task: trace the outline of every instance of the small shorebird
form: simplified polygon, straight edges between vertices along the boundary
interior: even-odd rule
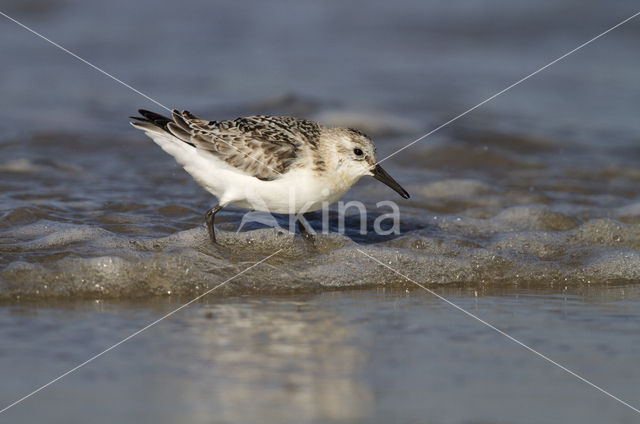
[[[165,151],[174,157],[195,180],[218,199],[219,203],[205,214],[205,219],[211,240],[215,243],[214,220],[215,214],[228,205],[275,213],[297,214],[299,230],[307,237],[308,233],[299,218],[299,214],[318,210],[342,197],[362,176],[370,175],[392,188],[404,198],[409,198],[409,194],[375,162],[376,149],[371,139],[358,130],[341,128],[329,128],[312,121],[290,117],[268,116],[252,116],[233,120],[209,121],[198,118],[187,111],[173,111],[171,118],[141,109],[132,125],[142,130]]]

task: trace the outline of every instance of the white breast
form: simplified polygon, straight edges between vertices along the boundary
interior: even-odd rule
[[[345,194],[351,186],[336,180],[329,175],[323,177],[308,168],[297,168],[272,181],[264,181],[241,172],[208,152],[204,152],[174,138],[155,132],[146,132],[165,151],[173,156],[195,180],[218,199],[221,205],[233,205],[249,209],[278,213],[295,213],[315,211],[337,200]]]
[[[334,202],[345,194],[349,187],[336,188],[329,179],[318,176],[315,172],[302,168],[298,168],[289,172],[282,177],[272,181],[262,181],[252,177],[250,182],[241,187],[236,185],[231,189],[242,198],[229,202],[235,205],[251,209],[279,213],[295,213],[315,211]]]

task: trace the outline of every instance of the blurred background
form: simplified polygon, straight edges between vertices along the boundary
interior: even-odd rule
[[[194,0],[180,3],[148,1],[129,2],[5,0],[3,11],[168,107],[186,108],[213,118],[273,110],[280,104],[299,103],[298,114],[345,108],[365,113],[377,112],[411,120],[408,132],[433,128],[635,13],[636,3],[627,0],[610,4],[596,1],[565,0],[559,1],[409,1],[291,2],[281,1],[232,3]],[[633,21],[478,110],[457,125],[483,125],[487,128],[602,143],[637,141],[638,56],[632,49],[640,31]],[[115,131],[129,132],[125,118],[139,107],[158,107],[7,20],[2,25],[2,126],[4,133],[39,129]]]
[[[385,169],[413,195],[408,202],[366,177],[344,199],[360,199],[369,207],[371,228],[378,200],[397,200],[402,212],[401,236],[359,235],[359,221],[347,219],[348,233],[321,235],[314,244],[261,227],[235,233],[245,211],[229,207],[219,214],[220,246],[209,244],[202,216],[214,201],[169,156],[127,123],[138,108],[166,111],[0,15],[0,376],[0,409],[279,248],[282,253],[128,343],[1,415],[0,422],[300,422],[569,423],[636,422],[636,413],[541,360],[364,257],[358,248],[398,269],[633,404],[639,399],[640,305],[640,118],[640,18],[635,19],[385,162]],[[186,109],[209,120],[229,119],[258,113],[292,115],[363,130],[375,140],[382,158],[639,11],[637,1],[546,0],[251,2],[178,1],[3,0],[0,10],[169,108]]]

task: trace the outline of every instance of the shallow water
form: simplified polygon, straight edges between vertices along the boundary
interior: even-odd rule
[[[81,422],[300,423],[378,423],[401,422],[457,423],[603,423],[637,423],[637,414],[423,291],[412,287],[408,290],[326,291],[321,294],[208,298],[181,311],[6,412],[2,422]],[[640,352],[639,314],[640,296],[637,285],[561,290],[493,289],[483,293],[467,289],[438,289],[440,294],[627,401],[638,401],[640,371],[634,365]],[[3,380],[14,383],[0,385],[0,399],[7,404],[64,372],[180,305],[179,299],[151,298],[130,302],[120,301],[45,303],[30,306],[14,305],[0,309],[0,336],[3,341],[0,364]]]
[[[0,299],[56,297],[127,297],[135,295],[197,292],[281,248],[282,252],[234,286],[233,293],[314,290],[324,287],[385,286],[405,283],[359,253],[358,248],[429,283],[570,285],[637,281],[640,274],[640,201],[637,188],[640,181],[637,106],[640,90],[633,68],[640,65],[640,58],[631,48],[638,25],[630,23],[386,162],[384,167],[413,194],[409,202],[367,177],[344,198],[363,200],[368,207],[368,235],[361,236],[358,217],[347,218],[347,233],[339,236],[337,217],[331,219],[332,234],[319,236],[314,246],[288,234],[253,226],[236,233],[246,211],[230,208],[220,213],[221,246],[211,246],[206,240],[202,215],[215,201],[155,145],[128,126],[126,116],[148,102],[18,27],[3,25],[5,54],[13,58],[3,85],[4,135],[0,144]],[[362,14],[351,28],[335,7],[292,6],[300,21],[284,27],[260,21],[261,12],[282,20],[275,6],[254,5],[246,19],[260,24],[251,33],[223,31],[239,12],[233,8],[216,11],[212,28],[188,6],[173,18],[181,37],[208,28],[186,48],[173,34],[160,32],[166,43],[145,43],[141,13],[152,13],[142,3],[127,7],[128,15],[98,4],[64,2],[50,9],[14,7],[15,14],[69,48],[104,66],[142,90],[210,117],[230,117],[255,113],[292,114],[360,128],[377,140],[381,158],[495,92],[614,23],[628,12],[622,3],[615,11],[592,4],[592,15],[579,21],[549,20],[549,16],[574,6],[571,1],[542,3],[534,8],[521,1],[504,8],[488,0],[484,7],[405,4],[393,12],[381,3],[357,9]],[[379,200],[395,200],[401,207],[400,236],[375,236],[371,231],[374,219],[389,209],[375,208]],[[207,39],[218,48],[199,57],[203,65],[216,63],[215,72],[182,66]],[[282,55],[266,56],[253,42],[259,34],[266,44],[286,39]],[[98,13],[104,16],[82,41],[76,36]],[[303,20],[308,27],[296,41],[286,38]],[[297,60],[305,64],[294,79],[281,73],[292,70]],[[142,54],[132,63],[124,42]],[[316,76],[340,62],[340,78],[332,73]],[[486,26],[487,17],[498,13],[501,25]],[[164,79],[180,75],[180,91]],[[152,54],[162,48],[169,60],[161,61]],[[250,60],[260,61],[260,71],[245,67]],[[169,12],[161,7],[153,10],[155,20]],[[463,21],[473,19],[477,27],[461,28]],[[526,24],[540,29],[531,33],[517,26]],[[242,83],[233,79],[239,68],[244,71]],[[48,83],[34,90],[33,80]],[[225,42],[239,51],[224,50]],[[310,222],[318,229],[322,218]]]
[[[410,159],[390,160],[388,166],[413,196],[409,201],[399,200],[401,215],[400,235],[378,236],[373,232],[373,218],[390,211],[375,204],[395,194],[372,180],[359,183],[345,199],[360,199],[369,207],[368,234],[361,235],[359,216],[346,219],[346,234],[340,235],[337,215],[330,216],[331,234],[320,234],[312,244],[288,232],[253,225],[236,232],[246,211],[231,208],[220,213],[218,247],[208,241],[202,214],[213,200],[145,139],[105,139],[80,136],[44,135],[9,140],[2,145],[3,210],[0,224],[2,261],[0,298],[9,299],[59,296],[120,297],[150,294],[195,293],[230,276],[281,248],[267,266],[258,266],[233,287],[235,294],[319,289],[323,287],[386,286],[406,283],[361,254],[359,249],[428,283],[572,285],[635,282],[640,278],[640,203],[636,192],[640,176],[637,169],[638,153],[631,148],[579,147],[504,135],[466,133],[416,147]],[[309,222],[320,229],[322,216],[318,215]],[[287,227],[287,217],[280,217],[281,226]]]
[[[207,301],[151,331],[162,334],[125,345],[121,352],[32,402],[42,407],[15,409],[16,421],[32,421],[53,410],[53,421],[70,422],[72,413],[64,406],[69,398],[83,398],[86,405],[77,415],[145,422],[208,421],[215,408],[217,422],[280,422],[302,417],[309,422],[557,422],[555,411],[566,422],[632,422],[630,412],[452,310],[359,252],[364,252],[471,307],[477,306],[492,320],[632,401],[638,398],[634,361],[640,270],[640,151],[638,22],[630,22],[385,162],[385,169],[413,195],[406,201],[373,179],[364,178],[343,200],[361,200],[368,206],[367,234],[361,235],[358,217],[348,216],[344,235],[333,207],[330,232],[309,243],[297,235],[253,224],[237,232],[246,211],[229,207],[218,214],[219,246],[209,244],[202,217],[215,201],[151,141],[128,125],[127,117],[140,107],[161,111],[157,106],[6,20],[0,27],[0,54],[9,60],[0,72],[0,314],[5,321],[0,366],[11,378],[0,389],[6,403],[121,339],[182,302],[208,290],[273,253],[279,253],[207,296]],[[235,4],[123,2],[9,0],[4,11],[165,104],[216,120],[257,113],[297,115],[330,124],[360,128],[374,139],[382,158],[636,12],[634,2],[601,3],[574,0],[529,2],[354,2],[328,5],[278,2]],[[380,200],[396,200],[401,210],[400,235],[373,235],[373,221],[389,210],[375,206]],[[117,399],[120,409],[90,399]],[[323,219],[317,214],[309,222],[318,229]]]

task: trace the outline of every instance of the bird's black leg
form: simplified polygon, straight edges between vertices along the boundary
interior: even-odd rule
[[[304,224],[300,218],[301,217],[298,217],[297,224],[298,224],[298,228],[303,237],[307,239],[311,239],[313,238],[313,234],[309,232]],[[302,214],[303,220],[304,218],[304,214]]]
[[[215,214],[223,208],[224,207],[220,205],[216,205],[216,206],[210,209],[205,215],[205,219],[209,235],[211,240],[214,244],[216,243],[216,239],[214,229],[214,220]]]

